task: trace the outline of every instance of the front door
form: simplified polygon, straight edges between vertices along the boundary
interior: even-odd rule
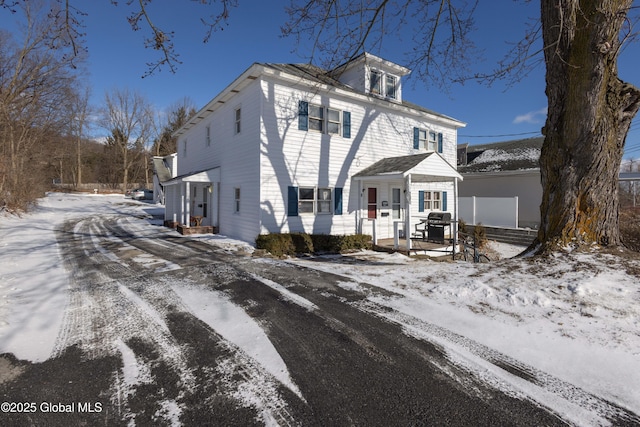
[[[367,201],[367,219],[377,219],[377,188],[373,187],[369,187],[367,194],[368,194]]]

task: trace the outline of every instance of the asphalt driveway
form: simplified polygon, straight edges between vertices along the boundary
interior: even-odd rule
[[[401,326],[378,313],[389,308],[373,307],[366,297],[374,293],[384,296],[389,292],[364,284],[353,288],[344,277],[253,256],[233,254],[201,242],[168,234],[142,236],[131,231],[126,217],[110,215],[65,222],[57,231],[58,243],[72,280],[63,328],[58,336],[54,358],[35,364],[0,355],[0,393],[3,402],[9,402],[0,415],[1,425],[239,425],[383,425],[565,425],[564,421],[535,402],[496,389],[454,363],[439,345],[404,334]],[[536,381],[531,373],[492,354],[493,362],[527,381]],[[616,420],[633,425],[633,417]]]

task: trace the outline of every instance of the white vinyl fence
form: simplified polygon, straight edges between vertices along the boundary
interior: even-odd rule
[[[472,225],[480,224],[489,226],[502,227],[518,228],[518,197],[459,197],[459,218],[466,223]]]

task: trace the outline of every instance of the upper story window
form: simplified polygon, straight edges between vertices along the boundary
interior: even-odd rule
[[[444,143],[443,134],[438,132],[433,131],[429,131],[425,129],[414,127],[413,130],[413,148],[417,150],[420,149],[424,149],[428,151],[436,151],[439,153],[443,153],[443,147]]]
[[[207,125],[206,128],[206,145],[207,147],[211,145],[211,129],[210,125]]]
[[[369,93],[374,95],[383,96],[388,99],[395,100],[399,100],[399,79],[397,76],[380,71],[381,70],[371,69],[369,73]]]
[[[327,108],[327,133],[332,134],[341,134],[341,112],[335,109]]]
[[[187,141],[185,138],[183,141],[183,157],[187,157]]]
[[[376,70],[371,70],[370,73],[370,93],[380,95],[382,94],[382,74],[380,71]]]
[[[385,79],[386,91],[386,97],[392,99],[397,99],[397,81],[398,81],[397,77],[390,75],[386,75]]]
[[[239,134],[241,131],[241,108],[237,108],[235,111],[235,119],[234,130],[235,134]]]
[[[338,109],[311,104],[306,101],[299,101],[298,106],[298,129],[305,131],[312,130],[333,135],[340,135],[344,138],[351,138],[351,113],[348,111],[342,111]]]
[[[308,105],[308,126],[309,130],[315,130],[323,133],[324,127],[324,108],[320,106],[314,105]]]
[[[429,135],[429,139],[426,147],[428,151],[436,151],[437,147],[438,147],[437,142],[437,133],[430,130]]]

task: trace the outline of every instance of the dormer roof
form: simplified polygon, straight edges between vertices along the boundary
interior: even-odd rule
[[[367,65],[375,67],[394,74],[400,77],[410,74],[411,70],[407,68],[369,53],[365,52],[330,71],[330,73],[338,78],[343,73],[358,66]]]

